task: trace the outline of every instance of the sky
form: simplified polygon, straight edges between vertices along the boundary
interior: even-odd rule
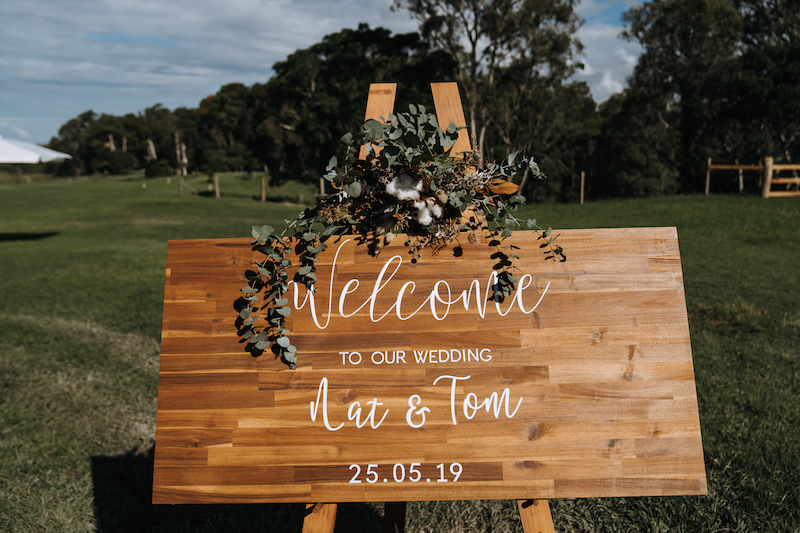
[[[266,82],[272,76],[272,66],[296,50],[308,47],[344,28],[356,28],[361,21],[399,33],[418,31],[418,24],[407,11],[391,11],[392,0],[227,0],[223,3],[205,0],[1,0],[0,5],[0,136],[44,144],[57,134],[61,125],[87,110],[114,115],[137,113],[158,103],[170,109],[178,107],[196,108],[201,100],[228,83],[239,82],[249,85]],[[586,22],[577,34],[585,46],[582,70],[574,78],[588,83],[597,103],[622,90],[640,52],[639,45],[620,39],[622,13],[643,0],[582,0],[575,10]]]

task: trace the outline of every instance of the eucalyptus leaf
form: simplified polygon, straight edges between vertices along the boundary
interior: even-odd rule
[[[274,230],[273,226],[265,225],[259,226],[252,226],[251,233],[254,239],[255,239],[261,244],[265,243],[272,234]]]
[[[350,196],[356,198],[360,196],[362,191],[362,185],[358,180],[344,186],[344,191]]]

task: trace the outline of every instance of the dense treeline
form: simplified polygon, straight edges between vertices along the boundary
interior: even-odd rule
[[[575,36],[581,22],[573,11],[575,0],[472,0],[395,0],[394,8],[408,10],[420,21],[420,33],[393,35],[387,30],[363,25],[327,36],[319,43],[294,53],[274,67],[274,75],[262,85],[227,84],[193,108],[166,109],[157,104],[139,113],[116,116],[86,112],[64,124],[49,146],[73,154],[73,160],[59,164],[58,172],[65,175],[125,172],[141,168],[150,176],[230,170],[267,170],[274,180],[317,180],[342,134],[355,128],[362,118],[370,81],[400,81],[397,110],[417,101],[431,106],[429,81],[459,80],[473,141],[483,157],[494,159],[517,149],[535,157],[550,178],[543,183],[523,177],[523,190],[531,199],[572,200],[577,195],[576,176],[585,169],[592,196],[641,196],[701,191],[706,159],[754,163],[767,154],[787,162],[799,151],[800,130],[800,0],[651,0],[624,13],[625,36],[644,48],[626,89],[598,106],[585,83],[573,82],[582,46]]]

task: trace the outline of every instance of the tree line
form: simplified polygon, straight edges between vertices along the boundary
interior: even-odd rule
[[[141,168],[148,176],[240,170],[269,172],[272,180],[318,180],[343,133],[354,130],[362,120],[369,82],[398,81],[397,110],[419,102],[431,107],[430,81],[458,80],[474,146],[482,158],[495,159],[517,150],[535,158],[549,179],[542,182],[523,177],[522,189],[529,199],[571,201],[577,197],[576,177],[585,170],[591,196],[644,196],[702,191],[706,159],[753,163],[768,155],[792,163],[800,138],[800,0],[650,0],[625,12],[623,37],[641,45],[643,51],[624,90],[598,105],[584,82],[574,81],[583,48],[576,34],[582,22],[574,11],[576,0],[394,0],[394,9],[409,11],[419,22],[419,32],[395,35],[383,28],[344,29],[274,65],[274,74],[262,85],[227,84],[192,108],[165,109],[159,103],[136,114],[114,116],[87,111],[64,124],[48,146],[71,154],[74,159],[57,164],[61,175],[122,173]]]

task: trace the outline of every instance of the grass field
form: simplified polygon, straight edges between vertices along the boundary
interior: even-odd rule
[[[117,179],[0,183],[0,531],[300,531],[301,505],[150,506],[150,490],[166,243],[168,239],[247,237],[252,223],[282,226],[284,218],[294,218],[303,206],[287,203],[312,200],[314,189],[289,186],[268,191],[268,197],[285,203],[258,203],[259,181],[246,175],[221,175],[222,198],[205,195],[177,196],[177,180]],[[681,247],[710,495],[702,497],[636,498],[560,500],[551,502],[557,531],[800,532],[800,200],[733,196],[710,196],[598,202],[590,204],[533,206],[527,209],[543,223],[561,228],[677,225]],[[514,501],[410,503],[406,531],[521,531]],[[379,531],[383,504],[340,505],[337,531]],[[207,177],[189,183],[207,193]]]

